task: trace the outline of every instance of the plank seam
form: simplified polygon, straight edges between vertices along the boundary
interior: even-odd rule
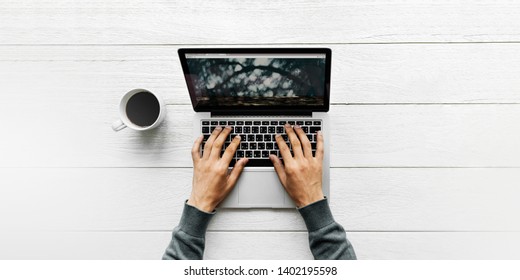
[[[156,43],[151,44],[129,43],[69,43],[30,43],[8,44],[10,43],[0,44],[0,46],[285,46],[292,46],[305,45],[314,46],[337,45],[424,45],[428,44],[432,45],[451,44],[451,45],[458,44],[520,44],[520,41],[512,40],[514,41],[473,41],[469,42],[463,41],[447,41],[443,42],[427,41],[418,42],[408,41],[384,42],[322,42],[318,43],[314,42],[286,43],[282,42],[272,43],[239,43],[225,44],[219,43],[215,44],[185,43],[166,43],[162,44]]]

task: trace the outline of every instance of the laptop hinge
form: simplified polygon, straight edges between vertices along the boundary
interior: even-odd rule
[[[211,112],[211,117],[235,116],[293,116],[312,117],[312,111],[302,110],[279,111],[273,110],[263,111],[247,110],[249,111],[235,110],[230,110],[228,111],[215,111]]]

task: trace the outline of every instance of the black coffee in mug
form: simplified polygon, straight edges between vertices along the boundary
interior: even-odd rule
[[[149,92],[143,91],[144,92],[139,92],[130,97],[126,105],[126,114],[129,120],[136,125],[143,127],[151,126],[158,118],[161,110],[159,102],[155,95]]]

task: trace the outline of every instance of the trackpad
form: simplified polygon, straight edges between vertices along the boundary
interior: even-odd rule
[[[239,193],[238,196],[239,205],[249,207],[279,207],[285,205],[285,191],[279,180],[277,175],[273,170],[259,171],[252,171],[244,170],[237,183]]]

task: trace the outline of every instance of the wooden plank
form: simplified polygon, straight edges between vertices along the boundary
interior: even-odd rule
[[[331,172],[331,193],[330,204],[336,220],[348,231],[481,231],[520,230],[520,207],[517,202],[520,192],[517,187],[520,177],[519,169],[471,169],[375,168],[361,169],[333,168]],[[168,231],[178,224],[184,203],[191,191],[192,170],[188,168],[48,168],[2,168],[0,172],[3,188],[0,188],[0,230],[56,230],[119,231],[123,230]],[[295,209],[220,209],[210,225],[210,231],[306,231],[302,219]]]
[[[520,50],[520,44],[390,44],[344,45],[319,45],[333,48],[331,101],[335,104],[369,103],[374,104],[409,103],[520,103],[520,96],[517,91],[520,86],[520,58],[517,54]],[[12,101],[28,99],[41,104],[50,96],[70,96],[92,104],[92,96],[110,96],[114,100],[132,88],[143,87],[163,95],[170,104],[191,105],[177,54],[177,46],[0,46],[0,73],[3,78],[4,97]],[[280,47],[294,47],[298,45],[283,45]],[[216,47],[214,45],[196,47]]]
[[[520,167],[520,127],[517,122],[520,117],[520,105],[438,105],[346,106],[333,106],[329,113],[331,121],[331,167]],[[116,96],[100,96],[96,98],[78,98],[60,95],[49,96],[44,103],[31,102],[32,96],[27,96],[28,103],[0,102],[0,118],[14,120],[4,123],[3,129],[11,136],[2,138],[0,148],[0,166],[5,167],[191,167],[190,150],[193,142],[192,127],[193,109],[187,105],[167,106],[168,115],[164,123],[158,129],[142,133],[127,129],[118,133],[111,131],[110,124],[118,115]]]
[[[3,234],[4,238],[0,239],[0,259],[146,259],[155,260],[160,259],[171,237],[170,232],[58,232],[48,233],[18,233],[13,236]],[[435,233],[413,232],[391,233],[379,232],[347,232],[347,236],[354,246],[358,259],[502,259],[520,259],[520,238],[518,233]],[[257,259],[261,260],[278,259],[313,259],[308,246],[307,234],[299,232],[280,232],[276,233],[254,232],[209,232],[207,236],[205,259]]]
[[[2,44],[217,44],[314,43],[377,42],[464,42],[519,41],[520,23],[517,16],[520,10],[518,2],[504,0],[496,1],[447,1],[368,1],[353,0],[347,1],[336,0],[320,1],[276,1],[268,4],[257,1],[215,1],[205,2],[173,1],[156,1],[152,2],[139,0],[121,1],[36,1],[27,0],[23,1],[4,1],[0,11],[3,15],[0,20]]]
[[[432,233],[424,232],[420,233],[352,232],[347,232],[347,236],[355,248],[358,259],[471,259],[518,259],[520,255],[518,249],[520,249],[520,237],[517,232],[511,233]],[[207,238],[207,249],[204,256],[209,259],[312,259],[308,245],[307,233],[231,233],[223,232],[221,233],[211,233]]]

